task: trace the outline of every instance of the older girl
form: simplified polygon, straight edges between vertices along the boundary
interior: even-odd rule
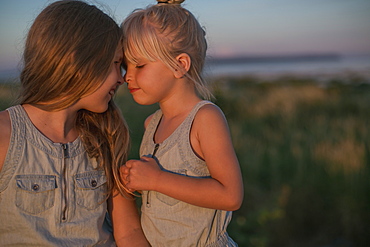
[[[21,74],[21,91],[18,104],[0,113],[0,245],[35,246],[113,246],[115,238],[117,244],[128,244],[125,246],[148,246],[142,231],[134,201],[123,197],[124,187],[119,185],[118,173],[120,165],[126,161],[129,142],[127,126],[112,98],[116,90],[124,82],[121,74],[122,50],[121,41],[123,32],[112,19],[96,7],[80,1],[58,1],[49,5],[38,15],[28,33],[23,58],[24,67]],[[114,231],[114,239],[107,216],[108,207],[111,214]]]

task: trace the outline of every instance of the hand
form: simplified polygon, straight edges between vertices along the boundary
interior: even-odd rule
[[[128,183],[128,179],[130,178],[128,178],[130,170],[126,165],[124,165],[120,167],[120,175],[121,179],[125,185]]]
[[[155,190],[156,187],[159,180],[159,178],[163,171],[160,168],[155,159],[143,156],[140,160],[130,160],[126,162],[126,165],[121,168],[121,176],[125,184],[128,189],[133,191],[138,190]]]
[[[129,178],[130,168],[129,168],[125,165],[124,165],[120,167],[120,176],[123,183],[126,187],[127,190],[132,193],[136,191],[133,189],[129,189],[127,186],[127,185],[129,182]]]

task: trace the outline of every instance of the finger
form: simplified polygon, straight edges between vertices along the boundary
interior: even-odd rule
[[[135,189],[131,186],[130,182],[129,182],[126,184],[125,185],[128,191],[133,192],[135,192],[137,190]]]
[[[132,162],[130,162],[130,160],[126,162],[125,167],[127,168],[131,168],[132,166]]]
[[[127,169],[123,169],[121,170],[121,174],[122,174],[126,176],[130,173],[130,169],[126,168]]]
[[[129,175],[129,172],[127,171],[120,171],[120,175],[121,179],[125,181],[127,176]]]
[[[125,165],[124,165],[119,168],[119,169],[121,173],[123,173],[128,170],[131,168],[129,168]]]
[[[131,181],[127,180],[127,178],[126,176],[123,180],[123,182],[127,189],[131,188],[130,187],[130,184],[129,186],[130,182]]]
[[[140,159],[140,160],[145,161],[149,161],[150,159],[154,159],[153,158],[145,156],[142,156]]]

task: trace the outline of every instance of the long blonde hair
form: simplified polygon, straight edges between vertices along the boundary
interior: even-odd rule
[[[24,67],[21,73],[21,90],[19,98],[19,104],[32,104],[46,111],[56,111],[68,108],[81,98],[92,93],[100,87],[109,73],[111,64],[118,46],[122,41],[122,31],[112,18],[107,15],[95,6],[81,1],[58,1],[49,5],[38,15],[30,29],[27,38],[23,58]],[[76,121],[76,127],[87,151],[91,158],[96,158],[101,168],[105,169],[108,188],[111,193],[115,188],[124,193],[124,188],[119,178],[119,167],[126,162],[129,146],[129,132],[125,121],[112,99],[108,105],[108,110],[103,113],[95,113],[84,110],[79,110]]]
[[[138,9],[131,13],[124,21],[121,26],[123,30],[124,36],[123,42],[125,58],[128,62],[135,64],[138,56],[143,57],[151,61],[161,61],[174,71],[178,68],[176,57],[182,53],[188,54],[191,59],[191,65],[189,71],[184,75],[193,82],[197,91],[203,98],[208,99],[212,97],[210,92],[202,75],[206,55],[207,45],[205,37],[205,32],[193,14],[181,6],[181,1],[159,1],[159,4],[149,6],[145,9]]]

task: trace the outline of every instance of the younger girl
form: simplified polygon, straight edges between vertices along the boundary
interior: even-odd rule
[[[235,242],[228,236],[226,230],[231,218],[231,211],[239,209],[243,196],[243,189],[240,169],[237,158],[233,149],[227,123],[221,110],[211,102],[202,100],[201,97],[208,98],[210,94],[203,81],[201,75],[207,48],[204,31],[191,13],[180,5],[179,1],[158,1],[159,3],[142,10],[135,10],[123,23],[126,74],[124,78],[135,101],[143,105],[159,103],[160,109],[145,120],[145,131],[140,150],[141,160],[129,160],[121,170],[121,175],[130,190],[143,190],[142,216],[141,221],[144,232],[151,246],[236,246]]]
[[[112,98],[116,90],[124,82],[121,74],[122,50],[122,31],[112,19],[94,6],[78,1],[59,1],[51,4],[38,15],[29,31],[25,46],[21,84],[20,103],[0,113],[0,246],[114,246],[114,240],[106,217],[108,201],[114,229],[114,237],[118,245],[123,244],[127,246],[148,246],[142,231],[134,200],[125,198],[117,193],[118,188],[119,166],[126,161],[129,142],[127,126]]]

